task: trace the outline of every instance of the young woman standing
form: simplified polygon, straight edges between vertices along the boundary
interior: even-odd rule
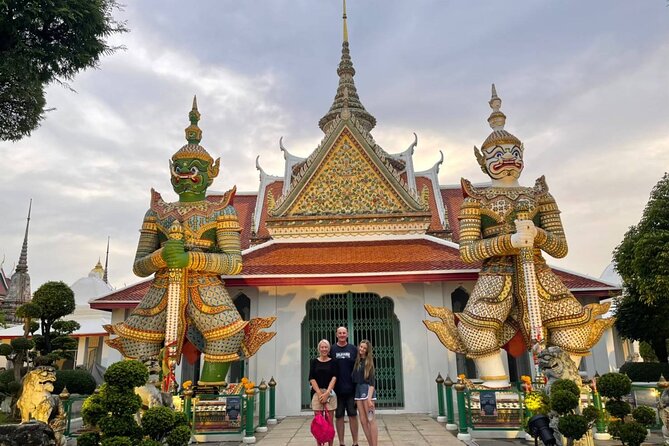
[[[333,391],[336,381],[336,376],[338,372],[336,361],[329,357],[330,349],[330,342],[324,339],[319,342],[318,346],[319,356],[312,360],[309,375],[309,382],[311,386],[312,399],[311,406],[315,415],[326,409],[329,415],[329,421],[333,426],[334,433],[334,411],[337,406],[337,399]],[[333,446],[333,441],[329,441],[329,446]]]
[[[375,370],[373,361],[372,346],[369,340],[362,340],[358,347],[358,353],[352,375],[353,382],[355,385],[355,397],[361,425],[365,434],[369,446],[377,446],[378,440],[378,429],[375,414],[375,403],[376,399],[375,384]]]

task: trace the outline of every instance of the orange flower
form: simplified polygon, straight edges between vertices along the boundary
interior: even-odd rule
[[[186,390],[190,388],[192,386],[192,382],[191,380],[187,380],[182,384],[182,388]]]
[[[521,377],[521,381],[528,384],[531,383],[531,377],[526,375],[522,375]]]
[[[462,373],[458,375],[458,377],[460,380],[464,380],[466,376],[464,373]]]
[[[245,377],[244,376],[241,380],[242,385],[243,384],[246,384],[248,381],[249,380]]]

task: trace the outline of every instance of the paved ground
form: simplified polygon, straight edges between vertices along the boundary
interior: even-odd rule
[[[427,415],[423,414],[386,415],[377,415],[379,431],[379,446],[428,446],[432,445],[447,446],[479,446],[508,446],[515,445],[532,446],[535,442],[518,439],[511,440],[499,439],[478,439],[474,433],[474,439],[463,443],[456,438],[455,432],[447,431],[444,425]],[[312,446],[316,443],[310,432],[311,416],[296,416],[281,419],[278,424],[269,427],[268,433],[255,433],[256,443],[260,446]],[[654,431],[643,445],[663,445],[663,439],[659,432]],[[244,444],[238,441],[232,442],[219,442],[201,443],[208,446],[235,446]],[[619,441],[605,441],[595,440],[595,446],[621,446]],[[346,428],[345,445],[351,446],[350,432],[347,423]],[[359,446],[368,445],[360,428]],[[74,446],[75,442],[71,440],[68,444]],[[334,446],[338,444],[335,436]]]

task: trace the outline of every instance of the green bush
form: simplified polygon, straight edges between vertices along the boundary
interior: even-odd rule
[[[99,433],[95,432],[88,432],[81,435],[77,438],[76,446],[98,446],[100,442],[100,437]]]
[[[631,381],[629,377],[621,373],[606,373],[597,380],[597,387],[601,395],[605,397],[619,399],[631,392]]]
[[[127,437],[137,439],[142,438],[141,431],[134,418],[135,415],[127,414],[125,415],[106,415],[99,420],[98,425],[104,436],[105,437]]]
[[[8,370],[1,371],[0,374],[0,383],[8,384],[9,382],[14,381],[14,370],[12,369],[6,369]]]
[[[106,391],[102,395],[103,402],[105,409],[115,415],[132,414],[136,413],[140,408],[142,403],[140,397],[133,392],[123,391],[117,391],[117,389],[111,386],[108,386]]]
[[[162,443],[158,441],[146,438],[145,438],[138,443],[138,446],[162,446]]]
[[[631,406],[627,402],[619,400],[610,400],[606,402],[605,408],[608,413],[614,417],[622,420],[623,418],[631,412]]]
[[[9,344],[1,343],[0,346],[0,355],[5,356],[6,356],[12,353],[13,349],[11,345]]]
[[[77,369],[75,370],[56,370],[56,381],[54,384],[54,394],[59,394],[65,386],[71,394],[92,395],[96,387],[96,382],[92,375],[86,370]]]
[[[191,437],[191,430],[189,426],[185,425],[181,425],[176,427],[171,431],[167,437],[166,441],[168,446],[187,446]]]
[[[579,396],[569,391],[565,390],[551,390],[550,397],[550,404],[551,408],[561,415],[566,414],[573,410],[578,406],[579,402]]]
[[[130,438],[121,436],[117,436],[115,437],[111,437],[102,439],[101,446],[134,446],[133,442]]]
[[[587,419],[584,416],[572,414],[568,414],[560,417],[558,423],[558,429],[561,434],[568,438],[577,440],[583,437],[587,432],[589,428],[589,424]]]
[[[665,376],[665,378],[669,378],[669,364],[665,363],[639,362],[627,362],[622,365],[620,369],[620,373],[625,373],[633,382],[647,382],[656,383],[659,379],[661,374]]]
[[[550,388],[551,389],[551,393],[555,391],[568,391],[580,397],[580,390],[577,384],[571,380],[565,379],[559,379],[554,381]]]
[[[187,415],[183,412],[174,412],[175,419],[174,426],[177,427],[183,425],[189,426],[189,421]]]
[[[599,417],[600,415],[600,411],[592,405],[589,405],[583,409],[582,414],[588,421],[588,422],[592,422],[596,421]]]
[[[142,416],[141,423],[144,434],[155,440],[162,440],[174,426],[175,422],[175,418],[174,411],[169,408],[161,406],[155,406],[145,411]]]
[[[146,366],[141,362],[134,360],[124,360],[112,364],[106,371],[104,375],[105,382],[121,389],[125,389],[143,386],[148,381],[148,371]]]
[[[103,405],[101,396],[98,394],[94,394],[85,400],[82,405],[81,415],[84,423],[87,426],[97,426],[99,421],[102,417],[106,416],[108,412]]]
[[[27,350],[32,350],[35,345],[33,340],[22,337],[11,339],[10,343],[14,350],[20,351]]]
[[[644,441],[647,435],[647,431],[646,427],[639,423],[635,422],[628,422],[626,423],[621,423],[618,428],[618,432],[617,438],[620,439],[623,444],[627,446],[640,446]]]
[[[647,428],[653,425],[657,422],[656,414],[655,410],[650,407],[646,406],[639,406],[632,411],[632,416],[634,420],[643,425]]]

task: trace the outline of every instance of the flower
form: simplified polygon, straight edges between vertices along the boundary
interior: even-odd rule
[[[245,385],[245,384],[249,382],[249,381],[246,377],[242,377],[241,382],[241,383]]]
[[[534,413],[541,410],[545,407],[545,398],[542,392],[533,391],[528,393],[525,397],[525,405],[527,409]]]
[[[463,381],[465,380],[466,376],[464,373],[462,373],[458,375],[458,378]]]
[[[183,383],[182,384],[182,388],[185,390],[189,389],[192,385],[192,381],[190,380],[188,380]]]
[[[531,383],[531,377],[526,375],[522,375],[520,379],[521,379],[522,382],[527,383]]]

